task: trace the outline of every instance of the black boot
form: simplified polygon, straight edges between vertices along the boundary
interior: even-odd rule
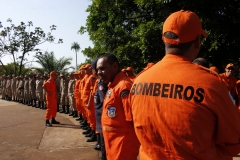
[[[28,102],[28,106],[32,106],[32,99]]]
[[[40,108],[39,107],[36,102],[38,101],[35,99],[33,99],[33,103],[32,106],[36,108]]]
[[[88,130],[90,127],[91,126],[87,123],[85,126],[81,126],[82,129],[84,130]]]
[[[69,105],[64,106],[66,107],[65,109],[65,111],[66,109],[65,114],[69,114]]]
[[[60,122],[56,121],[55,118],[52,118],[51,124],[60,124]]]
[[[74,113],[73,118],[77,118],[78,116],[78,111],[74,111]]]
[[[92,130],[91,132],[85,135],[85,137],[92,137],[93,133],[94,134]]]
[[[88,125],[86,120],[84,120],[80,125],[80,127],[86,127]]]
[[[65,113],[66,112],[65,107],[66,106],[62,105],[62,110],[58,113]]]
[[[69,115],[69,116],[73,116],[74,115],[74,111],[72,111]]]
[[[46,105],[44,101],[42,103],[42,109],[45,110],[46,109]]]
[[[96,138],[95,130],[92,130],[92,135],[88,140],[87,138],[87,142],[92,142],[97,141],[97,136]]]
[[[47,127],[51,127],[52,126],[49,121],[50,120],[46,120],[46,125]]]
[[[89,128],[89,129],[81,133],[84,135],[86,135],[92,132],[91,128]]]
[[[79,114],[79,116],[76,120],[76,121],[80,121],[84,118],[82,118],[82,114]]]
[[[42,109],[42,101],[38,101],[38,105],[39,107],[37,108]]]
[[[29,101],[27,99],[25,102],[25,105],[28,105],[29,103]]]
[[[93,148],[96,150],[101,150],[100,141],[100,134],[96,134],[97,142]]]

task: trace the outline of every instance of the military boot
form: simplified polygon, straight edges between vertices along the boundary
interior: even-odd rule
[[[66,112],[65,107],[65,105],[62,105],[62,110],[58,113],[65,113]]]
[[[46,125],[47,127],[51,127],[52,126],[50,122],[48,121],[50,120],[46,120]]]
[[[69,105],[64,106],[66,107],[66,109],[65,114],[69,114]]]
[[[95,130],[92,130],[92,135],[88,140],[87,138],[87,142],[93,142],[97,141],[97,136],[96,138]]]
[[[51,124],[60,124],[60,122],[56,121],[55,118],[52,118]]]
[[[100,139],[100,134],[96,134],[97,142],[93,148],[96,150],[101,150]]]

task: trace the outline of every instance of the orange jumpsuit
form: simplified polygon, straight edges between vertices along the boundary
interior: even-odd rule
[[[49,79],[44,83],[44,87],[46,88],[48,92],[46,92],[46,104],[47,108],[46,113],[46,120],[49,120],[50,118],[54,118],[56,117],[57,109],[57,104],[56,87],[56,83],[54,79],[51,78]],[[51,94],[47,93],[50,92]]]
[[[226,73],[223,73],[219,74],[219,75],[226,84],[226,85],[228,89],[231,93],[234,98],[236,95],[236,94],[235,90],[236,92],[235,88],[237,80],[236,79],[234,76],[226,77]]]
[[[240,118],[239,113],[229,97],[229,92],[224,84],[219,78],[200,67],[191,63],[187,58],[180,56],[171,54],[167,54],[163,59],[148,70],[139,75],[135,80],[131,90],[130,101],[132,107],[132,111],[135,130],[138,138],[141,144],[140,151],[140,160],[157,160],[161,159],[166,160],[184,159],[189,160],[201,159],[202,160],[227,160],[240,153]]]
[[[86,111],[86,107],[85,109],[87,103],[84,103],[83,99],[85,99],[84,94],[85,91],[84,90],[86,82],[89,77],[89,75],[85,74],[80,83],[79,88],[81,103],[81,111],[82,109],[84,119],[88,121],[89,122],[88,116]]]
[[[96,121],[94,105],[94,95],[91,94],[94,92],[95,94],[95,91],[93,91],[94,87],[95,83],[97,79],[97,78],[92,75],[90,75],[90,76],[87,80],[84,87],[83,97],[82,101],[85,107],[86,106],[87,106],[89,102],[89,106],[88,110],[86,107],[86,113],[89,120],[90,126],[95,132],[96,128]],[[90,100],[88,99],[91,98]]]
[[[75,83],[74,93],[74,97],[76,101],[76,107],[79,115],[80,114],[82,113],[80,100],[79,97],[80,97],[79,92],[79,87],[81,80],[82,79],[77,79]]]
[[[135,134],[134,129],[132,118],[131,110],[128,99],[129,92],[132,85],[131,80],[123,72],[119,72],[115,78],[113,82],[109,83],[108,87],[109,87],[104,100],[103,106],[102,117],[101,122],[102,120],[102,128],[107,155],[107,159],[112,160],[136,160],[139,152],[139,148],[140,144]]]

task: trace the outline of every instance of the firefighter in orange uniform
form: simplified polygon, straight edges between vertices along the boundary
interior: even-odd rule
[[[223,73],[219,74],[219,75],[225,83],[233,98],[234,97],[235,99],[236,95],[236,92],[235,88],[237,80],[236,79],[233,75],[234,71],[234,67],[235,68],[233,64],[231,63],[229,63],[226,67],[225,69],[225,73]]]
[[[82,79],[80,83],[79,89],[81,102],[81,106],[83,111],[83,116],[85,121],[81,124],[81,128],[84,130],[89,130],[90,126],[89,122],[89,118],[86,110],[86,106],[88,102],[88,100],[89,94],[84,93],[86,92],[90,93],[90,90],[86,90],[85,86],[88,79],[92,73],[91,70],[91,64],[86,64],[83,68],[82,73],[83,71],[83,75],[84,74]],[[87,132],[83,132],[84,135]]]
[[[132,84],[131,80],[120,70],[118,61],[116,57],[112,54],[106,54],[98,58],[97,65],[98,74],[99,78],[101,78],[103,82],[109,82],[108,86],[108,90],[105,97],[103,105],[102,116],[102,130],[106,149],[107,159],[110,160],[136,160],[139,152],[139,147],[140,145],[135,133],[132,118],[131,110],[128,98]]]
[[[192,60],[198,56],[201,47],[201,41],[203,37],[207,38],[207,34],[202,28],[200,19],[194,12],[182,10],[172,13],[163,24],[162,37],[165,47],[165,56],[157,63],[145,72],[144,72],[136,78],[131,89],[130,101],[135,129],[138,138],[141,144],[140,151],[140,160],[157,160],[161,159],[168,160],[176,160],[180,159],[189,160],[229,160],[240,152],[240,117],[237,109],[232,102],[229,96],[228,91],[224,83],[207,69],[198,65],[192,64]]]
[[[91,138],[87,139],[87,142],[92,142],[97,140],[96,131],[96,120],[95,116],[94,101],[94,96],[96,89],[96,84],[97,76],[95,71],[97,59],[92,62],[92,66],[94,66],[94,68],[89,68],[86,72],[86,74],[90,74],[90,75],[86,82],[84,87],[84,91],[83,93],[85,98],[83,99],[82,99],[84,103],[89,122],[90,126],[90,130],[91,130],[89,134],[85,134],[87,135],[84,137],[89,137]]]
[[[44,90],[45,88],[46,94],[46,103],[47,107],[46,114],[46,126],[50,127],[53,124],[59,124],[59,122],[55,120],[56,115],[57,111],[57,103],[56,82],[55,82],[57,77],[57,73],[54,71],[53,70],[50,74],[50,79],[48,79],[43,85]],[[48,121],[51,119],[52,117],[52,119],[51,123]]]
[[[75,120],[77,121],[80,121],[82,118],[81,103],[79,88],[82,77],[81,76],[81,66],[79,70],[79,71],[74,73],[76,79],[74,93],[74,97],[76,101],[76,106],[78,114],[79,117]]]

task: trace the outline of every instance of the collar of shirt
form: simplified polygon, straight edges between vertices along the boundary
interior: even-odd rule
[[[113,87],[124,77],[126,77],[126,74],[122,72],[119,72],[115,77],[113,81],[114,82],[109,82],[108,87],[112,88]]]
[[[189,59],[185,57],[180,55],[172,54],[168,53],[170,54],[166,54],[161,61],[186,61],[190,62],[190,60]]]

